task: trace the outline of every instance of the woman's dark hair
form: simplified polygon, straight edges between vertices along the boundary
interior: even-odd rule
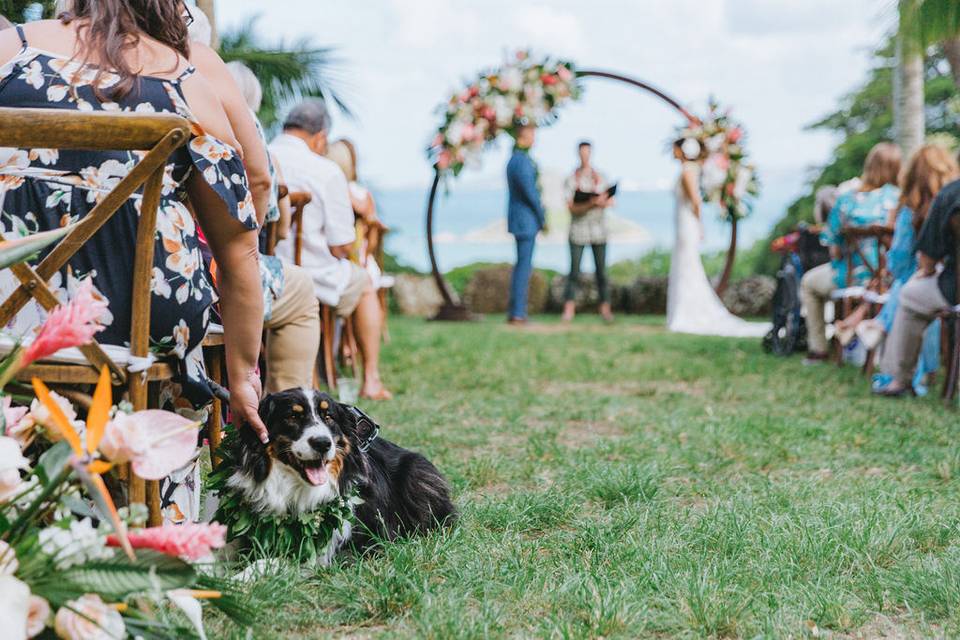
[[[111,91],[111,98],[123,97],[131,91],[138,75],[128,62],[125,54],[137,46],[142,35],[146,35],[173,49],[185,58],[189,57],[189,41],[187,25],[182,12],[185,5],[182,0],[73,0],[71,10],[63,13],[59,17],[63,24],[67,25],[74,21],[83,21],[78,27],[78,49],[76,55],[85,63],[95,62],[100,69],[93,83],[94,88],[98,86],[101,74],[106,70],[113,72],[120,76],[120,81]]]

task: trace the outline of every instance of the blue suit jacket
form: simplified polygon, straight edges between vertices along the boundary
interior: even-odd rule
[[[537,171],[533,161],[527,152],[518,149],[514,151],[507,165],[507,180],[509,193],[508,210],[508,231],[519,238],[534,238],[545,225],[545,215],[537,185]]]

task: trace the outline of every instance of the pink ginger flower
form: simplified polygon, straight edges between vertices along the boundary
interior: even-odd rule
[[[180,525],[167,524],[163,526],[147,528],[128,532],[128,537],[133,548],[150,549],[168,555],[178,557],[186,561],[195,561],[208,557],[214,549],[225,547],[227,527],[218,523],[200,523],[186,522]],[[107,546],[118,547],[120,542],[114,534],[107,537]]]
[[[45,322],[33,341],[25,350],[22,356],[21,365],[26,366],[33,362],[52,355],[63,349],[89,344],[93,339],[94,335],[104,329],[99,319],[107,312],[108,304],[94,295],[92,280],[88,278],[80,284],[71,300],[50,312]]]

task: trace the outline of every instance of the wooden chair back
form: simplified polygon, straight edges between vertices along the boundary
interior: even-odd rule
[[[22,264],[10,268],[21,284],[0,306],[0,325],[7,325],[32,298],[49,311],[60,303],[47,283],[118,210],[142,187],[142,199],[137,231],[133,273],[132,310],[130,353],[133,358],[146,358],[149,352],[151,291],[157,211],[163,185],[165,165],[171,153],[188,141],[191,127],[184,118],[170,114],[85,113],[52,109],[22,109],[0,108],[0,147],[146,152],[131,170],[35,267]],[[37,367],[25,373],[53,382],[77,384],[95,382],[97,371],[107,365],[115,386],[127,385],[131,403],[136,411],[148,406],[148,381],[146,376],[128,375],[124,368],[110,359],[97,342],[81,348],[90,366]],[[148,501],[146,484],[130,475],[130,502],[149,502],[153,524],[159,519],[159,490],[155,482]]]
[[[333,391],[336,387],[334,348],[336,325],[336,317],[333,308],[320,302],[321,343],[321,353],[319,354],[323,361],[323,373],[317,365],[314,371],[314,386],[318,387],[322,375],[328,388]],[[294,264],[302,267],[303,249],[303,213],[305,206],[312,201],[312,195],[306,192],[293,192],[289,193],[291,208],[291,232],[293,239]]]
[[[303,242],[303,213],[305,206],[312,201],[312,195],[307,192],[292,192],[289,194],[291,206],[291,231],[294,237],[293,241],[294,247],[294,263],[300,266],[302,262]]]

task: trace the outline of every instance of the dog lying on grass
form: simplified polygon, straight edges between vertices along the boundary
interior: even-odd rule
[[[447,482],[433,464],[422,455],[405,449],[379,437],[379,426],[357,408],[339,403],[326,394],[306,389],[295,389],[269,395],[261,402],[259,413],[270,434],[270,444],[262,444],[251,429],[239,429],[225,486],[242,498],[254,518],[259,514],[265,517],[297,518],[336,503],[349,513],[338,521],[318,556],[322,563],[329,564],[335,554],[348,543],[359,550],[366,549],[375,542],[420,534],[454,522],[456,514]]]

